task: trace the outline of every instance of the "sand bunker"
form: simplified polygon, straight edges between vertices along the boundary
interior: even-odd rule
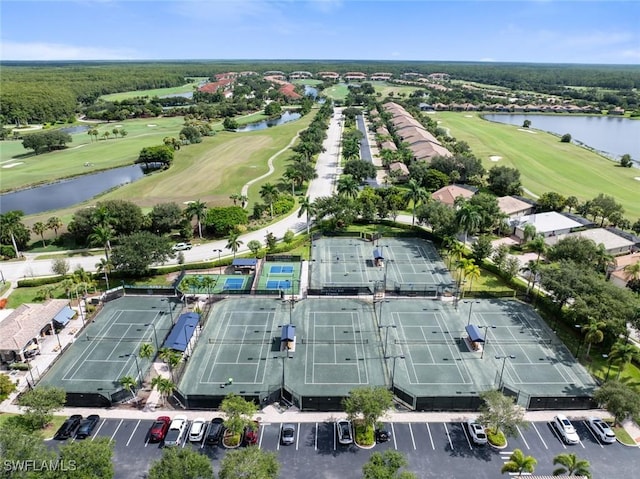
[[[635,180],[640,181],[640,177],[634,177]]]
[[[537,134],[537,132],[535,131],[531,131],[533,130],[522,128],[517,129],[520,131],[526,132],[532,134]]]
[[[19,165],[24,164],[24,162],[13,162],[15,163],[6,164],[8,165],[3,165],[2,168],[12,168]]]
[[[154,124],[148,124],[147,127],[155,127],[158,125]]]
[[[465,118],[473,118],[473,115],[464,115]]]
[[[500,156],[491,156],[489,157],[490,161],[495,162],[497,162],[503,158]]]

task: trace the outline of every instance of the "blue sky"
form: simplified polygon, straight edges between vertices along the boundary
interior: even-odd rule
[[[640,64],[640,4],[637,0],[623,1],[522,0],[496,1],[487,0],[457,1],[410,0],[406,1],[354,0],[71,0],[64,1],[0,0],[0,56],[1,60],[182,59],[328,59],[461,61]]]

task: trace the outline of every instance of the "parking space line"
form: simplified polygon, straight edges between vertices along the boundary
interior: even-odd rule
[[[315,435],[314,448],[317,452],[318,448],[318,424],[316,421],[315,426]]]
[[[563,441],[559,434],[556,430],[555,426],[552,425],[550,426],[554,435],[559,441],[562,445],[564,449],[567,449],[567,447],[564,440]]]
[[[411,438],[412,439],[413,449],[416,450],[416,445],[414,435],[412,429],[411,423],[409,423],[409,427]]]
[[[336,441],[337,441],[336,437],[337,435],[336,424],[337,423],[333,422],[333,430],[334,448],[334,452],[337,448],[337,446]]]
[[[280,451],[279,450],[282,439],[282,435],[283,423],[281,423],[280,426],[279,435],[278,439],[277,446],[276,450]]]
[[[425,423],[427,428],[428,433],[432,447],[433,450],[435,450],[435,446],[430,429],[429,424],[430,423]]]
[[[447,427],[446,424],[447,423],[443,423],[444,428],[452,451],[453,450],[454,450],[453,444]]]
[[[264,423],[263,425],[260,429],[260,437],[258,443],[258,447],[261,448],[262,441],[265,428],[265,427]]]
[[[130,436],[129,440],[127,441],[126,446],[128,447],[137,429],[140,424],[141,420],[138,420],[138,421],[133,431]]]
[[[473,449],[469,436],[469,434],[466,427],[464,423],[460,423],[464,434],[469,446],[470,450],[474,450]]]
[[[581,439],[579,439],[579,443],[582,447],[583,449],[587,449],[586,448],[583,443]]]
[[[519,426],[516,425],[516,428],[518,432],[520,437],[524,443],[527,449],[531,449],[530,448],[522,432],[519,427]]]
[[[546,450],[548,447],[546,443],[542,437],[535,424],[536,423],[531,423],[533,427],[538,435]]]
[[[393,434],[394,449],[398,450],[397,449],[397,444],[395,434],[394,424],[392,423],[391,422],[392,436]]]
[[[114,440],[114,438],[117,432],[122,424],[124,420],[122,419],[121,418],[120,422],[116,428],[114,432],[111,437],[111,440]]]
[[[297,424],[297,429],[296,446],[296,450],[298,450],[299,441],[300,429],[300,423]]]
[[[595,435],[590,426],[589,426],[587,421],[582,421],[586,428],[592,436],[596,441],[601,448],[604,448],[603,444],[601,442],[597,436]]]
[[[93,442],[94,440],[97,436],[101,429],[105,423],[106,422],[106,418],[102,420],[102,422],[95,433],[94,434],[91,440]]]

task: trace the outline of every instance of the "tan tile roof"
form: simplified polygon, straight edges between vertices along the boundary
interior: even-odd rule
[[[389,164],[389,170],[392,171],[399,171],[404,174],[408,175],[409,171],[407,167],[404,163],[400,162],[392,162],[394,163]]]
[[[68,305],[68,301],[60,299],[51,299],[41,304],[23,304],[17,308],[0,323],[0,350],[13,351],[23,349],[33,338],[37,337],[45,326],[52,321],[54,317]]]
[[[632,253],[634,254],[629,254],[621,256],[615,258],[616,269],[622,269],[629,265],[637,263],[640,259],[640,253]]]
[[[501,211],[507,215],[532,209],[533,207],[532,205],[526,202],[514,197],[510,196],[506,196],[498,198],[498,204]]]
[[[448,185],[436,191],[432,194],[432,198],[440,202],[450,206],[453,206],[455,202],[455,199],[461,196],[467,199],[473,197],[475,193],[465,188],[461,187],[457,185]]]

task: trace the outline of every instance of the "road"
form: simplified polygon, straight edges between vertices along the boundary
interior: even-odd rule
[[[331,118],[327,132],[327,138],[323,144],[324,150],[319,156],[316,165],[318,177],[310,182],[308,190],[308,195],[311,201],[321,197],[332,196],[339,172],[339,161],[342,118],[342,108],[336,108]],[[42,254],[25,253],[25,261],[6,262],[0,265],[0,270],[5,280],[15,283],[18,279],[52,275],[52,259],[35,259]],[[278,238],[282,238],[288,229],[298,233],[306,229],[306,216],[298,217],[299,209],[279,221],[264,228],[243,235],[239,238],[243,243],[238,253],[243,253],[249,251],[246,245],[252,240],[257,240],[264,244],[266,233],[271,232]],[[226,249],[227,240],[223,239],[194,246],[191,250],[183,251],[186,263],[218,259],[218,253],[214,250],[222,250],[220,257],[230,256],[231,252]],[[70,267],[72,271],[78,266],[83,268],[87,271],[96,271],[96,265],[104,255],[84,256],[77,255],[69,258]],[[175,259],[167,263],[178,263]]]

